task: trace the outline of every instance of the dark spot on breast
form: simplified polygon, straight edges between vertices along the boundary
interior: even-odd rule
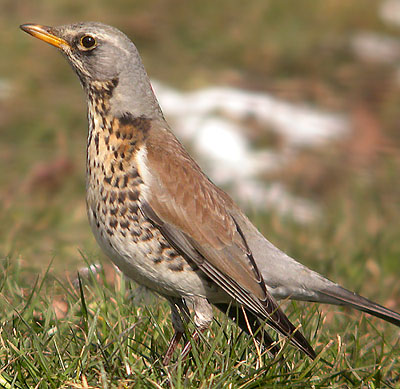
[[[138,222],[139,219],[137,214],[129,214],[128,217],[129,220],[133,222]]]
[[[125,213],[126,215],[128,209],[127,206],[121,206],[120,208],[120,212],[119,212],[121,216],[125,216]]]
[[[135,117],[131,114],[129,113],[126,113],[122,114],[119,120],[122,125],[131,125],[135,127],[138,130],[142,132],[147,132],[150,128],[151,124],[151,120],[147,118],[140,116],[142,117]]]
[[[139,208],[137,204],[138,203],[130,203],[129,206],[129,211],[133,214],[137,214]]]
[[[143,143],[143,142],[148,135],[148,133],[151,127],[151,120],[147,118],[143,117],[136,117],[129,113],[124,113],[117,119],[114,125],[118,130],[121,134],[121,139],[129,141],[129,145],[133,148],[131,151]]]
[[[123,163],[121,160],[119,163],[119,170],[121,171],[125,170],[123,168]]]
[[[99,135],[97,132],[94,138],[95,143],[96,147],[96,153],[99,154]]]
[[[116,199],[117,199],[117,195],[116,191],[111,191],[110,194],[110,201],[109,199],[110,204],[115,203]]]
[[[137,117],[139,118],[135,118],[133,122],[134,126],[144,133],[147,133],[149,130],[151,126],[151,120],[143,117]]]
[[[117,214],[118,210],[118,209],[116,206],[115,208],[111,208],[110,211],[110,215],[114,216],[115,215]]]
[[[112,218],[109,223],[110,227],[112,228],[116,228],[116,227],[118,224],[118,220],[116,218]]]
[[[126,192],[124,191],[120,191],[118,197],[118,201],[121,205],[122,204],[125,202],[126,198]]]
[[[182,262],[178,262],[180,263],[170,263],[168,266],[168,268],[172,271],[176,272],[180,272],[184,270],[184,267]]]
[[[134,178],[132,179],[139,177],[139,175],[137,169],[133,167],[133,169],[132,167],[128,174],[130,178]]]
[[[128,196],[131,201],[137,201],[139,197],[139,192],[135,190],[131,190],[128,192]]]
[[[125,220],[126,221],[120,222],[120,227],[123,229],[128,229],[130,225],[129,221]]]
[[[163,253],[167,258],[168,261],[172,261],[176,259],[179,255],[174,249],[170,248],[168,248],[170,249]]]
[[[154,236],[151,230],[147,229],[144,229],[142,232],[141,236],[141,240],[143,241],[147,241],[151,240]]]
[[[111,83],[113,87],[114,88],[118,86],[119,80],[118,78],[115,78],[111,80]]]
[[[104,177],[104,181],[108,184],[110,185],[112,180],[112,176],[108,177],[106,177],[108,176]]]
[[[159,244],[161,251],[163,251],[167,249],[170,249],[171,247],[170,245],[163,240],[160,240]]]
[[[140,230],[138,229],[132,229],[131,232],[131,236],[135,238],[141,237],[140,236]]]

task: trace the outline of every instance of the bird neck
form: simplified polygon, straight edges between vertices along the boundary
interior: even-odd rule
[[[158,102],[153,92],[152,86],[143,66],[141,64],[137,64],[136,66],[120,73],[118,79],[118,83],[116,86],[110,99],[110,108],[113,115],[118,116],[128,113],[134,117],[143,117],[154,120],[164,120],[164,118]]]

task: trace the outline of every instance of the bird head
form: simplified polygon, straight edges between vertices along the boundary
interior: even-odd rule
[[[103,85],[107,93],[111,85],[113,85],[112,105],[116,114],[128,112],[138,116],[155,117],[161,117],[162,115],[154,95],[147,75],[136,47],[128,37],[116,28],[96,22],[82,22],[56,27],[51,27],[34,24],[24,24],[19,27],[31,35],[56,47],[65,55],[80,79],[81,83],[89,95],[94,84],[97,89]]]
[[[134,65],[135,59],[140,61],[136,48],[126,35],[114,28],[100,23],[86,22],[56,27],[51,27],[34,24],[25,24],[21,26],[21,29],[35,37],[48,43],[60,49],[66,56],[68,60],[81,79],[84,84],[93,80],[98,81],[108,81],[119,77],[119,75],[127,65]]]

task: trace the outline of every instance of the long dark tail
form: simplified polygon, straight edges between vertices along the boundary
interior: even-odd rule
[[[357,309],[382,319],[400,327],[400,314],[365,298],[357,294],[339,286],[338,284],[319,291],[318,292],[322,297],[326,296],[326,302],[339,305],[349,305]]]

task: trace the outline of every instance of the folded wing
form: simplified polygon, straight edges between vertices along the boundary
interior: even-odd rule
[[[296,329],[281,310],[266,288],[264,281],[240,227],[230,212],[235,206],[230,198],[221,190],[212,184],[175,138],[168,130],[160,129],[151,133],[146,143],[147,166],[151,174],[144,177],[149,189],[140,209],[161,232],[171,245],[189,261],[193,262],[210,278],[229,295],[261,320],[282,334],[289,337],[294,344],[311,357],[315,357],[314,351],[302,334]],[[162,136],[156,136],[162,131]]]

